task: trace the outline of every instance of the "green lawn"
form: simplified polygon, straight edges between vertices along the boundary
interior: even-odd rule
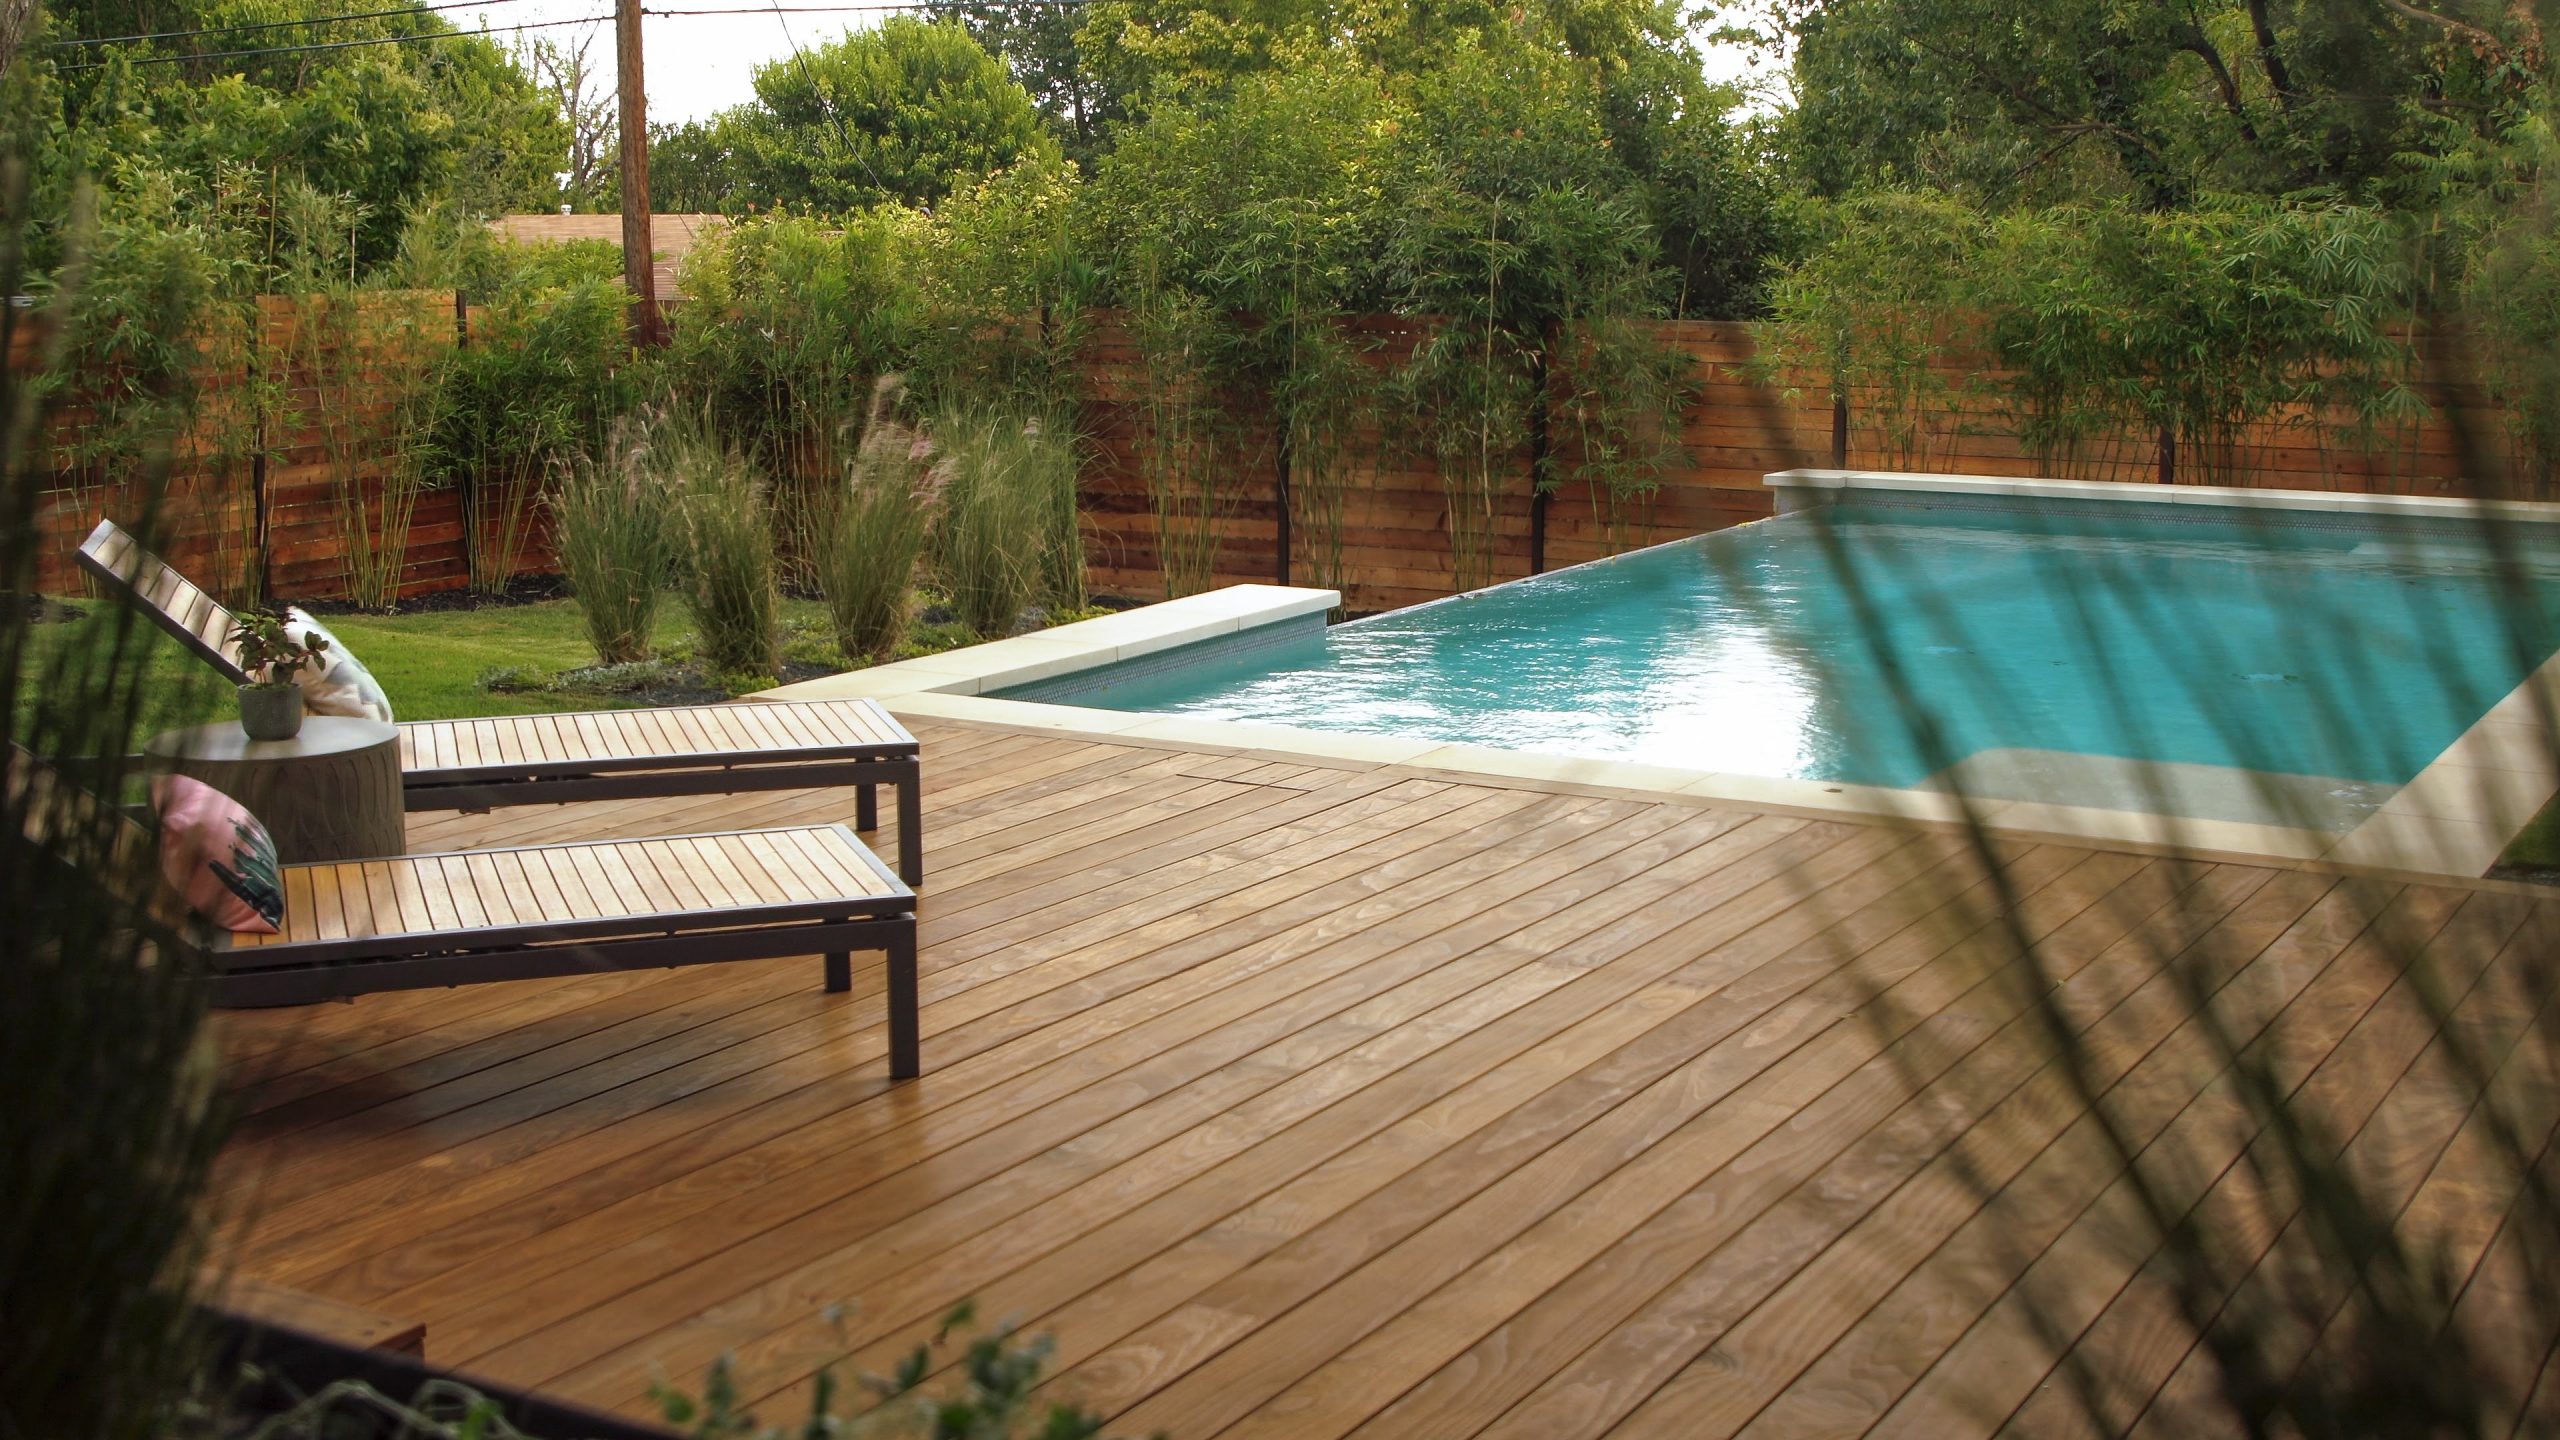
[[[629,697],[582,688],[490,691],[482,680],[500,672],[513,672],[518,681],[540,682],[597,664],[574,601],[556,600],[529,604],[388,616],[346,615],[323,617],[323,622],[377,675],[401,720],[419,720],[571,709],[617,708],[638,702]],[[811,601],[785,601],[784,616],[791,655],[844,668],[833,646],[820,640],[827,630],[823,607]],[[691,653],[691,628],[681,606],[662,606],[653,630],[656,652],[679,661]]]
[[[2560,873],[2560,800],[2555,800],[2511,840],[2500,862],[2502,867]]]
[[[547,688],[553,677],[596,664],[573,601],[560,601],[395,615],[333,615],[322,620],[381,681],[400,719],[417,720],[556,710],[617,708],[643,702],[638,697],[579,687]],[[165,703],[154,724],[173,724],[228,716],[235,703],[207,666],[157,631],[152,631],[152,665]],[[788,658],[842,668],[842,660],[828,640],[822,606],[805,600],[785,602]],[[38,657],[66,647],[100,643],[100,627],[115,623],[109,602],[86,599],[71,602],[86,612],[80,619],[36,629]],[[690,625],[680,606],[663,608],[654,631],[661,655],[680,661],[690,653]],[[482,681],[497,672],[509,672],[516,685],[493,692]],[[929,629],[918,637],[927,643],[946,638]]]

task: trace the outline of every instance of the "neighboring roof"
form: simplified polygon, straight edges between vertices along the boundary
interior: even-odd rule
[[[508,239],[524,243],[562,243],[595,239],[619,245],[622,237],[620,214],[535,214],[504,215],[488,222],[491,229]],[[654,214],[651,225],[656,289],[661,301],[678,297],[676,272],[685,254],[700,240],[730,224],[728,218],[717,213]]]

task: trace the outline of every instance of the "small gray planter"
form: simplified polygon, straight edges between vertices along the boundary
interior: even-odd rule
[[[258,741],[279,741],[292,739],[299,733],[304,717],[303,693],[298,686],[287,683],[279,685],[242,685],[237,688],[242,728],[250,739]]]

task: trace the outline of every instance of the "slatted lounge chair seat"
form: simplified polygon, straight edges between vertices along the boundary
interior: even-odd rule
[[[409,810],[474,810],[524,804],[745,792],[764,789],[856,786],[857,827],[877,828],[876,785],[893,786],[899,811],[899,872],[911,886],[923,882],[919,743],[874,700],[849,699],[566,713],[401,724],[404,807]],[[229,636],[234,614],[110,521],[101,521],[80,550],[82,565],[237,685],[248,679]]]
[[[878,949],[889,955],[892,1072],[901,1077],[917,1074],[914,895],[847,827],[822,826],[498,849],[280,867],[286,916],[278,935],[222,935],[208,949],[216,1000],[238,1004],[301,1003],[363,993],[599,971],[822,953],[828,990],[850,988],[850,951]]]
[[[212,1000],[235,1005],[299,1004],[387,991],[589,973],[820,954],[828,991],[849,991],[853,950],[886,954],[891,1074],[902,1079],[920,1074],[915,895],[843,825],[481,850],[278,867],[286,901],[281,934],[240,935],[189,924],[175,929],[160,896],[133,897],[137,921],[199,952],[209,968]],[[13,745],[6,777],[11,795],[40,797],[22,808],[29,826],[41,825],[59,802],[93,803]],[[23,835],[41,853],[53,849],[43,833]],[[121,827],[147,846],[139,825]]]

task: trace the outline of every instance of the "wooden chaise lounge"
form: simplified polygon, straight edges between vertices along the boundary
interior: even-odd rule
[[[856,787],[856,825],[865,831],[878,828],[876,785],[892,785],[898,809],[899,872],[910,886],[923,883],[919,744],[876,701],[858,699],[709,705],[417,722],[400,724],[404,803],[407,810],[475,810],[536,803],[730,793],[783,788]],[[102,520],[80,548],[79,562],[110,591],[123,597],[236,685],[247,681],[231,639],[234,614],[110,520]]]
[[[300,1004],[385,991],[819,954],[828,991],[850,990],[852,951],[885,953],[890,1073],[904,1079],[920,1074],[915,896],[852,832],[839,824],[780,829],[494,849],[279,867],[285,902],[281,934],[243,935],[163,919],[152,927],[203,959],[214,1003],[250,1006]],[[66,792],[54,771],[11,747],[9,787],[48,786],[48,794],[23,805],[31,832]],[[140,824],[119,817],[133,844],[151,843]],[[166,910],[136,899],[138,917]],[[42,852],[41,832],[22,836]]]

